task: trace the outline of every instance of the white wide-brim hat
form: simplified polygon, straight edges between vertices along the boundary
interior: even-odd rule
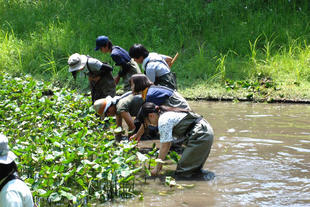
[[[9,164],[14,161],[17,157],[13,152],[9,150],[8,141],[7,137],[5,135],[1,134],[0,135],[0,164]]]
[[[80,70],[84,68],[87,62],[87,56],[78,54],[79,53],[74,53],[76,54],[71,55],[68,60],[69,70],[69,72],[72,72]]]

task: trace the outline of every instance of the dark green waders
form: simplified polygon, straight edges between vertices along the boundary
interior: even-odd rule
[[[113,78],[110,74],[105,76],[101,76],[99,80],[97,81],[93,79],[94,78],[90,76],[89,79],[90,86],[92,99],[92,103],[99,99],[104,98],[108,96],[114,97],[116,94],[115,83]]]
[[[176,171],[176,175],[179,176],[190,177],[198,173],[202,168],[209,155],[213,141],[214,133],[212,128],[209,123],[205,120],[200,118],[199,115],[190,112],[187,116],[182,119],[173,129],[173,137],[179,137],[185,139],[184,143],[186,146],[178,163]]]
[[[141,73],[141,71],[137,63],[132,59],[131,60],[131,61],[127,63],[128,65],[128,69],[126,70],[128,70],[124,75],[123,77],[122,75],[124,87],[124,92],[131,91],[131,89],[129,81],[132,75],[136,74]]]
[[[168,73],[163,75],[159,77],[156,77],[154,84],[157,85],[159,85],[167,87],[173,90],[177,90],[177,86],[176,77],[175,73],[171,72]]]

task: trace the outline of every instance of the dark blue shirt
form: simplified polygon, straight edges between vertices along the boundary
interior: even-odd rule
[[[166,87],[162,86],[150,86],[147,92],[146,98],[146,102],[151,102],[159,106],[163,104],[168,98],[172,96],[174,92],[170,89]]]
[[[113,46],[112,49],[111,53],[111,57],[116,64],[116,66],[122,66],[124,65],[131,60],[131,58],[128,53],[127,51],[122,48],[118,46]]]

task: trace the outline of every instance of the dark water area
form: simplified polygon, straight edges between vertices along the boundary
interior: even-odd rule
[[[144,200],[141,201],[137,198],[121,202],[110,203],[105,206],[179,206],[238,206],[310,206],[310,105],[240,103],[222,102],[190,102],[192,109],[205,117],[214,129],[215,137],[211,153],[203,168],[215,172],[216,178],[210,182],[194,181],[178,181],[177,184],[194,184],[193,188],[180,189],[166,186],[158,180],[147,180],[146,184],[139,187],[144,193]],[[170,167],[174,169],[175,165]]]

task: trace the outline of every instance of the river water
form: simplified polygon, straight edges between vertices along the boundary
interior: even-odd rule
[[[139,188],[144,192],[144,198],[141,202],[137,197],[126,201],[104,204],[112,206],[156,206],[160,207],[173,206],[195,207],[206,206],[310,206],[310,105],[276,104],[235,103],[227,102],[190,102],[192,109],[205,117],[214,129],[215,137],[210,155],[205,164],[204,168],[215,173],[216,177],[211,181],[181,181],[176,183],[190,185],[194,183],[194,187],[181,189],[165,186],[159,179],[149,180]]]

